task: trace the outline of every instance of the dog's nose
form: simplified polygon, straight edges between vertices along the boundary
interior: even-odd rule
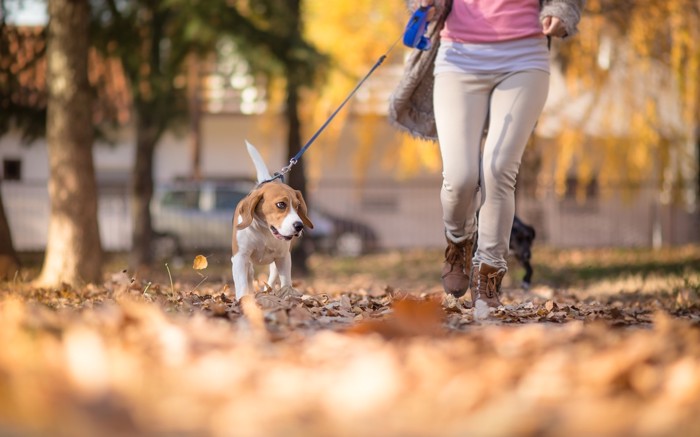
[[[304,228],[304,226],[302,222],[300,221],[298,221],[293,223],[293,228],[294,226],[295,231],[299,232],[303,230]]]

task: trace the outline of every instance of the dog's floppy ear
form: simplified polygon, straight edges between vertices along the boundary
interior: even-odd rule
[[[295,190],[296,197],[299,202],[299,209],[298,213],[304,225],[309,228],[313,230],[313,224],[308,217],[308,210],[305,202],[302,196],[302,194],[299,190]]]
[[[261,190],[254,191],[256,192],[251,193],[239,202],[236,217],[234,217],[234,221],[238,221],[238,215],[242,218],[241,222],[234,225],[238,229],[244,229],[252,223],[254,212],[263,195]]]

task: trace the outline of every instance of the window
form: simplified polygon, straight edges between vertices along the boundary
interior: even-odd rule
[[[585,186],[575,177],[569,177],[566,181],[566,190],[565,197],[568,199],[577,199],[580,195],[584,195],[585,199],[592,200],[598,198],[599,187],[596,178],[591,179]]]
[[[13,180],[17,181],[22,179],[22,168],[20,159],[3,159],[3,180]]]
[[[217,189],[216,194],[215,209],[220,210],[233,210],[236,206],[248,193],[240,191],[235,191],[224,189]]]
[[[596,177],[585,184],[575,178],[571,177],[566,180],[566,191],[562,201],[561,205],[569,210],[579,213],[598,214],[600,206],[599,186]]]
[[[176,191],[171,191],[164,194],[161,202],[164,207],[167,207],[183,209],[199,209],[199,191],[178,190]]]

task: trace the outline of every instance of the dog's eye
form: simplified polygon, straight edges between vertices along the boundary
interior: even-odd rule
[[[285,202],[279,202],[277,203],[276,204],[277,208],[281,209],[285,209],[287,205]]]

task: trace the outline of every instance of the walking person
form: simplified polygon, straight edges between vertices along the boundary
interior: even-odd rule
[[[443,181],[440,194],[447,247],[441,276],[444,292],[460,297],[470,290],[474,305],[480,300],[490,307],[500,306],[501,281],[507,271],[506,259],[515,209],[514,193],[518,171],[526,144],[546,101],[549,87],[549,40],[553,37],[565,38],[576,34],[584,0],[413,0],[413,8],[432,6],[429,13],[432,23],[428,30],[431,46],[427,51],[413,50],[407,61],[402,80],[392,96],[389,111],[390,121],[420,138],[438,140],[442,159]]]

